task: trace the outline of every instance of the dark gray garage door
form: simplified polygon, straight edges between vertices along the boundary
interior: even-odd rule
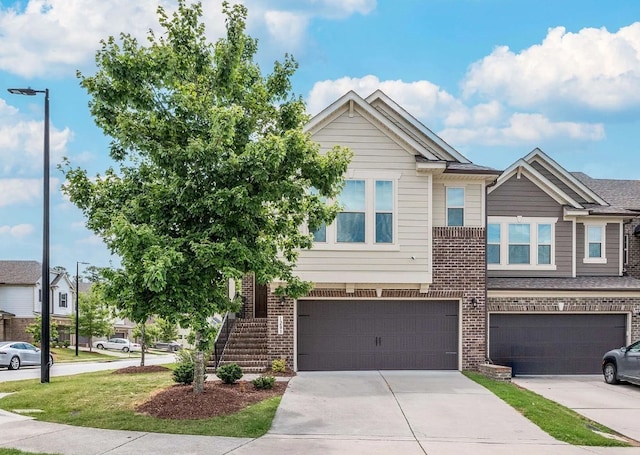
[[[496,364],[511,366],[514,375],[541,374],[596,374],[601,372],[601,357],[608,350],[625,345],[626,315],[618,314],[490,314],[490,358]]]
[[[298,304],[297,349],[299,370],[324,370],[328,371],[394,369],[458,369],[458,301],[318,301],[300,300]]]

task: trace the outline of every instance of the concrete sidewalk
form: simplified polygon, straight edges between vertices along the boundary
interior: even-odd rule
[[[300,373],[290,381],[269,433],[257,439],[193,436],[93,429],[39,422],[14,414],[0,413],[0,447],[13,447],[34,452],[60,453],[65,455],[130,454],[142,455],[223,454],[243,455],[264,454],[301,454],[309,455],[346,454],[452,455],[465,454],[529,455],[548,454],[555,455],[640,454],[640,448],[605,448],[577,447],[556,441],[485,389],[457,372],[401,371],[369,372]]]

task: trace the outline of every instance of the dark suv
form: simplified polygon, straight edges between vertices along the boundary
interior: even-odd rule
[[[603,356],[602,367],[605,381],[609,384],[614,384],[623,381],[640,385],[640,339],[629,346],[609,351]]]

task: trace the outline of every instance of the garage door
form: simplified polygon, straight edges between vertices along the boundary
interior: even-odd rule
[[[297,356],[299,370],[325,370],[329,371],[395,369],[458,369],[458,301],[316,301],[302,300],[298,303]]]
[[[514,375],[541,374],[594,374],[601,373],[601,359],[603,354],[610,349],[625,345],[626,315],[620,314],[526,314],[490,314],[490,358],[496,364],[511,366]]]

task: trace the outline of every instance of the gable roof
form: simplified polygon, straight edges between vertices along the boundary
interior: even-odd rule
[[[562,205],[569,206],[574,209],[584,210],[591,215],[633,216],[634,212],[618,204],[611,204],[612,201],[602,197],[604,195],[602,191],[596,191],[593,184],[595,179],[591,179],[584,174],[567,172],[564,168],[538,148],[536,148],[526,156],[520,159],[507,168],[498,179],[497,184],[489,188],[489,193],[517,174],[523,173],[528,177],[540,188]],[[640,182],[637,182],[638,186],[632,191],[627,191],[630,204],[634,197],[636,206],[640,211]],[[614,198],[619,197],[612,194],[620,186],[607,181],[601,185],[608,188],[605,192]]]
[[[352,113],[356,109],[371,122],[375,124],[393,140],[398,143],[408,152],[416,156],[416,161],[432,163],[446,172],[457,172],[471,174],[484,174],[499,175],[500,171],[486,167],[475,165],[392,100],[382,91],[378,90],[365,99],[361,97],[353,91],[348,92],[315,116],[305,126],[304,131],[313,133],[319,130],[331,121],[346,112]]]
[[[35,285],[41,277],[42,267],[40,263],[36,261],[7,260],[9,261],[0,261],[0,285],[6,284],[11,285]]]

